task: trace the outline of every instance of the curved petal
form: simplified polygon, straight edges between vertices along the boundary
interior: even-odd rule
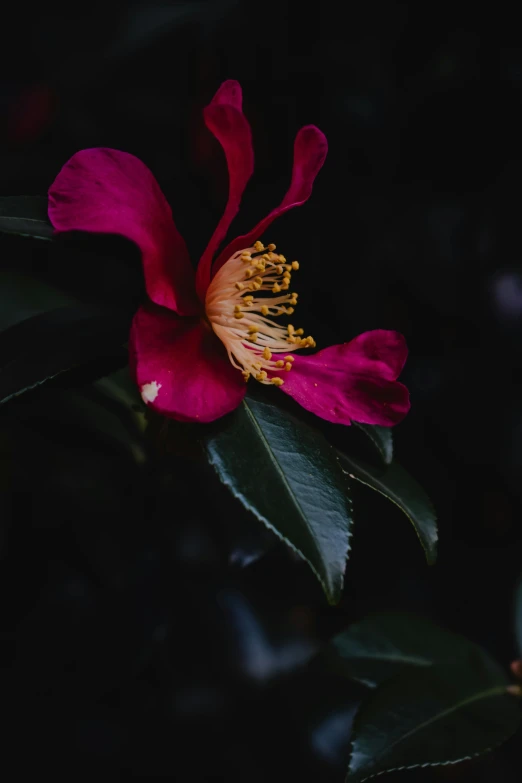
[[[388,426],[396,424],[403,419],[410,407],[408,391],[405,386],[395,380],[402,369],[407,356],[407,348],[403,336],[394,331],[376,330],[362,334],[350,342],[326,348],[311,356],[296,356],[292,369],[284,378],[284,385],[280,388],[295,399],[300,405],[318,416],[331,422],[349,425],[351,421]]]
[[[135,315],[131,329],[129,345],[131,369],[145,402],[157,412],[180,421],[193,422],[210,422],[235,409],[240,403],[246,393],[246,385],[240,372],[232,366],[221,343],[205,322],[195,318],[179,318],[174,314],[150,304],[141,308]]]
[[[294,160],[291,184],[281,204],[271,212],[248,233],[235,239],[221,252],[216,260],[212,271],[214,275],[234,253],[253,244],[262,235],[275,219],[289,210],[305,203],[311,195],[313,184],[317,175],[324,163],[327,154],[328,146],[326,138],[322,132],[314,126],[310,125],[302,128],[297,134],[294,145]]]
[[[176,229],[170,208],[156,180],[148,168],[136,157],[127,153],[106,148],[94,148],[78,152],[64,165],[49,190],[49,218],[57,233],[81,231],[122,235],[137,244],[142,253],[144,273],[147,292],[151,300],[182,315],[194,315],[199,308],[194,288],[194,275],[184,240]]]
[[[243,192],[253,172],[254,162],[250,125],[242,112],[242,91],[238,82],[230,80],[223,83],[211,102],[204,110],[204,117],[207,127],[220,143],[225,153],[229,175],[229,192],[228,201],[224,213],[215,230],[199,262],[196,275],[196,287],[199,298],[203,300],[211,278],[212,259],[225,236],[232,221],[238,212]]]

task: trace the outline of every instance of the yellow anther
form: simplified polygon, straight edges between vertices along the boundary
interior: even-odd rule
[[[296,299],[298,298],[298,294],[297,292],[293,292],[291,295],[292,297]]]
[[[293,351],[300,348],[314,348],[316,344],[313,337],[304,335],[302,328],[296,329],[293,324],[286,325],[286,321],[293,317],[298,301],[298,294],[291,291],[292,271],[300,268],[297,260],[289,264],[283,254],[277,254],[275,244],[264,245],[259,239],[253,246],[234,254],[225,270],[213,279],[206,307],[207,318],[227,349],[232,363],[241,370],[245,383],[251,378],[264,383],[282,386],[286,375],[292,369],[294,360]],[[237,320],[246,319],[241,325],[234,326],[232,316]],[[283,314],[287,316],[282,324],[276,317]],[[270,377],[277,371],[282,377]],[[289,354],[283,358],[285,347]]]

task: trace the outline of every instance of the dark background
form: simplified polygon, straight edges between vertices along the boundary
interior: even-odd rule
[[[14,764],[7,780],[22,778],[34,764],[57,779],[95,780],[166,777],[187,781],[344,780],[351,718],[358,692],[310,660],[328,636],[373,609],[412,608],[482,644],[506,667],[515,656],[511,602],[521,560],[522,374],[522,239],[520,229],[522,152],[522,35],[514,20],[493,7],[459,13],[452,4],[358,3],[230,2],[73,4],[64,10],[17,3],[4,19],[1,76],[0,178],[2,195],[45,194],[62,164],[79,148],[108,145],[140,156],[158,178],[196,261],[222,212],[228,188],[222,152],[202,123],[201,110],[225,78],[239,79],[254,138],[257,168],[232,233],[242,233],[280,201],[290,176],[293,137],[302,124],[315,123],[327,134],[331,151],[308,204],[279,220],[265,238],[301,262],[299,286],[303,322],[322,346],[376,327],[404,332],[411,350],[403,379],[411,390],[412,411],[395,432],[397,459],[425,486],[440,516],[439,564],[428,570],[409,521],[385,501],[355,487],[355,525],[344,600],[330,609],[312,575],[236,504],[175,429],[157,431],[153,455],[127,443],[131,425],[105,393],[88,375],[69,376],[6,404],[0,412],[0,702],[3,764]],[[115,303],[131,312],[143,295],[139,257],[123,240],[67,239],[54,244],[4,237],[0,242],[2,327],[40,311],[66,295],[87,302]],[[521,780],[520,736],[493,754],[460,767],[395,774],[390,780]]]

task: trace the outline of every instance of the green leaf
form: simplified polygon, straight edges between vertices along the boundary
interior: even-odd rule
[[[79,432],[83,429],[96,434],[97,438],[106,443],[106,453],[126,453],[137,464],[146,463],[147,455],[141,422],[135,418],[126,406],[99,391],[98,381],[92,384],[78,389],[73,388],[63,389],[55,388],[46,398],[45,410],[48,418],[54,418],[58,421],[68,421],[73,429]]]
[[[318,578],[330,602],[336,603],[341,595],[352,521],[348,481],[338,464],[334,450],[320,433],[266,401],[248,396],[235,412],[220,421],[217,428],[211,428],[204,441],[209,459],[221,479],[244,506],[307,561]]]
[[[53,229],[48,219],[47,212],[47,201],[45,197],[24,196],[0,197],[0,232],[15,234],[46,240],[51,240],[53,233]]]
[[[406,667],[424,668],[439,664],[455,663],[471,655],[479,648],[464,637],[447,631],[437,626],[427,619],[412,613],[402,612],[386,612],[367,616],[333,638],[329,647],[330,659],[336,671],[349,678],[358,680],[372,687],[403,671]]]
[[[348,782],[360,782],[397,769],[455,763],[493,748],[512,734],[517,729],[519,713],[515,698],[506,692],[509,681],[506,675],[482,648],[465,638],[439,628],[427,619],[408,613],[397,612],[371,615],[335,637],[331,645],[337,656],[336,669],[348,676],[376,687],[360,707],[354,724]]]
[[[395,462],[383,470],[378,469],[343,453],[338,452],[341,465],[344,471],[352,478],[364,484],[388,498],[402,510],[410,520],[424,549],[428,564],[432,565],[436,562],[438,536],[436,515],[431,502],[422,488],[404,469]]]
[[[474,757],[499,745],[516,731],[519,720],[518,700],[506,693],[507,677],[484,652],[478,650],[462,665],[437,665],[425,669],[413,667],[372,691],[358,712],[353,728],[352,749],[347,783],[358,783],[395,770],[452,764]]]
[[[17,273],[10,271],[0,270],[0,331],[12,326],[31,317],[53,309],[79,305],[78,301],[52,286],[30,276]]]
[[[392,428],[382,426],[365,424],[354,422],[355,425],[365,433],[372,442],[379,452],[385,464],[391,464],[393,457],[393,441]]]
[[[113,358],[121,365],[122,345],[127,340],[129,321],[115,311],[108,313],[84,307],[63,307],[36,315],[12,326],[0,333],[0,403],[5,402],[11,398],[65,371],[96,359]]]

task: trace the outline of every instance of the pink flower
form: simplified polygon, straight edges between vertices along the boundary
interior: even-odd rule
[[[292,315],[298,299],[291,286],[292,273],[300,266],[275,252],[275,245],[265,246],[258,240],[275,218],[307,201],[327,153],[326,137],[314,125],[302,128],[295,139],[292,181],[283,201],[247,234],[232,240],[221,252],[217,252],[240,206],[242,194],[253,172],[254,162],[250,127],[242,111],[242,92],[237,81],[225,81],[203,113],[206,125],[223,147],[229,170],[229,196],[225,211],[194,273],[184,241],[175,226],[170,209],[152,173],[140,160],[125,152],[102,148],[79,151],[65,164],[49,190],[49,215],[56,232],[81,231],[124,235],[141,248],[148,301],[135,315],[130,334],[130,363],[144,402],[162,414],[183,421],[211,422],[236,408],[244,397],[248,378],[279,387],[306,409],[331,422],[349,424],[353,421],[391,426],[401,420],[410,408],[407,389],[396,381],[408,354],[403,336],[395,332],[380,330],[364,333],[350,342],[321,350],[314,355],[294,356],[298,349],[316,347],[313,338],[276,320],[280,315]]]

